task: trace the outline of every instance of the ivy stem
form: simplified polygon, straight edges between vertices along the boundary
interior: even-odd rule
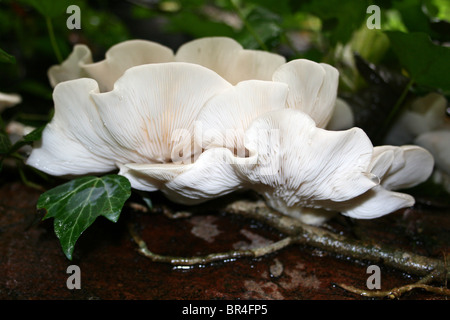
[[[52,22],[50,18],[48,17],[46,17],[46,23],[50,39],[53,50],[57,59],[60,64],[61,62],[62,64],[63,60],[61,53],[57,44],[55,35]]]
[[[268,47],[266,45],[255,31],[248,21],[247,20],[238,4],[236,0],[230,0],[231,4],[232,4],[241,20],[243,21],[244,25],[249,32],[255,39],[263,50],[265,51],[269,51]]]

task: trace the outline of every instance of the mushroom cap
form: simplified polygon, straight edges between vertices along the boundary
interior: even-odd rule
[[[172,62],[173,63],[143,65],[131,68],[115,83],[114,90],[101,94],[96,80],[84,78],[60,83],[54,88],[55,116],[44,130],[42,141],[36,145],[27,162],[29,164],[52,175],[75,175],[107,172],[116,168],[118,163],[158,163],[191,161],[194,151],[191,147],[195,120],[203,105],[213,96],[232,86],[213,71],[198,65]]]
[[[329,121],[326,126],[326,130],[344,130],[352,128],[354,125],[354,117],[352,109],[346,101],[342,99],[337,97],[336,100],[334,110],[332,115]]]
[[[111,47],[105,54],[105,59],[98,62],[93,62],[91,53],[88,47],[84,45],[75,45],[71,54],[61,65],[53,66],[49,69],[48,76],[53,87],[60,82],[85,77],[89,77],[98,81],[101,92],[112,90],[115,82],[127,69],[140,65],[153,63],[184,62],[202,65],[216,72],[233,85],[245,80],[270,80],[275,70],[286,62],[285,58],[280,55],[263,51],[245,49],[233,39],[224,37],[206,37],[185,43],[177,50],[176,54],[169,48],[158,43],[146,40],[127,40]]]
[[[132,187],[146,191],[160,190],[171,200],[185,204],[195,204],[241,189],[253,189],[264,197],[269,205],[284,213],[314,224],[321,223],[337,211],[354,218],[374,218],[413,204],[415,199],[403,193],[391,191],[409,187],[424,181],[430,174],[434,163],[431,154],[422,148],[414,146],[382,146],[374,148],[366,134],[360,128],[352,128],[353,118],[349,107],[337,100],[338,71],[330,65],[299,59],[286,63],[284,57],[266,52],[243,49],[240,44],[229,38],[216,37],[195,40],[182,45],[175,54],[168,48],[149,41],[133,40],[121,43],[108,50],[103,61],[93,63],[89,48],[78,44],[64,63],[49,69],[49,79],[54,88],[55,115],[43,132],[43,139],[37,143],[26,163],[52,175],[72,175],[97,174],[119,169],[119,173],[130,180]]]
[[[0,92],[0,112],[1,112],[5,109],[16,105],[20,103],[21,103],[22,99],[20,95],[12,93],[4,93]]]
[[[304,59],[297,59],[289,62],[279,67],[274,73],[272,79],[276,82],[286,83],[289,88],[289,93],[287,99],[287,107],[301,111],[309,115],[315,122],[318,127],[325,128],[333,114],[336,101],[339,75],[337,69],[325,63],[318,63]]]
[[[415,138],[424,133],[436,130],[444,124],[447,105],[447,101],[445,97],[436,93],[430,93],[430,94],[415,99],[404,112],[403,111],[386,136],[385,143],[395,145],[401,145],[411,143],[413,143]]]
[[[426,149],[413,145],[399,146],[381,146],[375,147],[372,160],[370,166],[370,171],[380,179],[380,185],[370,190],[364,194],[342,204],[339,209],[343,214],[354,218],[365,219],[369,219],[376,218],[403,208],[411,207],[415,202],[413,197],[404,193],[391,191],[394,190],[400,190],[412,187],[421,183],[428,179],[432,173],[434,162],[432,155]]]
[[[85,65],[93,63],[92,54],[90,50],[86,45],[82,44],[76,44],[69,56],[59,65],[55,65],[50,67],[47,73],[51,86],[54,87],[59,83],[65,81],[88,77],[88,74],[84,70]]]
[[[105,59],[94,63],[92,58],[92,54],[90,50],[86,45],[80,44],[74,46],[73,50],[67,59],[60,65],[56,65],[49,68],[48,75],[51,85],[54,87],[59,83],[64,81],[77,79],[85,77],[91,78],[97,81],[101,92],[109,91],[113,89],[114,83],[123,75],[126,70],[135,66],[146,64],[155,63],[174,62],[174,56],[173,51],[169,48],[154,42],[143,40],[128,40],[112,46],[105,54]]]
[[[345,201],[353,198],[373,188],[376,184],[367,173],[372,154],[372,145],[368,137],[361,129],[355,128],[344,131],[329,131],[316,127],[314,121],[306,114],[297,110],[286,109],[268,112],[255,119],[245,134],[245,145],[251,154],[256,156],[256,165],[236,165],[239,175],[244,176],[248,186],[268,198],[274,198],[281,199],[286,203],[286,207],[322,207],[322,201]]]
[[[433,156],[435,160],[436,168],[443,171],[448,174],[450,174],[450,130],[442,129],[434,131],[427,132],[417,137],[414,142],[418,145],[428,150]]]
[[[246,131],[254,119],[263,114],[270,111],[284,109],[286,105],[286,100],[288,92],[288,86],[283,83],[255,80],[249,80],[241,82],[219,95],[214,96],[211,100],[209,100],[199,114],[196,124],[198,143],[205,149],[220,147],[228,148],[240,156],[245,156],[246,152],[244,144],[244,136]]]
[[[283,56],[265,51],[244,49],[238,42],[233,39],[225,37],[206,37],[188,42],[184,44],[177,50],[175,60],[179,61],[199,64],[215,71],[223,77],[233,85],[245,80],[271,80],[275,70],[286,62]]]

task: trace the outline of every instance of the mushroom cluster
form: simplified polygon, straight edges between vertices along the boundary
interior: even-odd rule
[[[444,95],[433,92],[424,96],[413,99],[394,124],[386,138],[386,142],[394,145],[398,145],[406,143],[413,143],[426,149],[433,155],[435,162],[435,169],[433,173],[433,179],[436,183],[441,184],[450,194],[450,120],[448,116],[448,102]]]
[[[196,204],[240,190],[249,189],[257,192],[276,210],[311,224],[321,224],[335,211],[356,218],[374,218],[414,204],[414,197],[396,191],[421,183],[431,174],[434,162],[430,152],[416,146],[375,146],[360,128],[343,128],[352,121],[332,121],[333,117],[348,114],[341,103],[337,103],[338,71],[330,65],[302,59],[286,62],[283,57],[272,53],[245,49],[231,38],[199,38],[185,44],[174,53],[171,49],[153,42],[138,40],[126,41],[111,48],[103,61],[93,62],[90,50],[85,45],[77,45],[64,63],[49,70],[49,79],[54,88],[55,115],[43,132],[42,139],[36,144],[27,161],[29,165],[55,176],[73,176],[104,173],[116,170],[129,179],[133,188],[149,192],[160,190],[172,201],[184,204]]]
[[[21,98],[20,96],[16,94],[6,93],[0,92],[0,113],[4,111],[4,110],[8,108],[16,105],[20,103],[22,99]]]

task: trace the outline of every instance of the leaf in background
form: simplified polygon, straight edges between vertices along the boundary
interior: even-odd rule
[[[449,24],[447,21],[434,17],[430,11],[437,14],[438,8],[431,1],[417,0],[401,1],[397,0],[393,2],[393,8],[397,9],[401,14],[402,20],[409,32],[423,32],[429,35],[433,40],[437,40],[441,42],[448,42],[450,38],[449,28]]]
[[[339,42],[346,43],[350,40],[354,30],[357,30],[368,16],[366,12],[368,5],[368,1],[340,0],[317,0],[308,2],[301,6],[301,10],[314,14],[322,20],[323,25],[322,32],[328,35],[331,43],[333,45]]]
[[[245,3],[246,5],[251,4],[264,8],[274,13],[276,13],[282,15],[287,15],[291,14],[293,10],[292,5],[293,5],[292,1],[288,0],[246,0]]]
[[[56,1],[52,0],[21,0],[21,2],[25,3],[31,6],[44,16],[48,18],[54,18],[58,16],[66,13],[67,7],[71,5],[75,1],[64,0],[60,0]]]
[[[423,9],[423,0],[414,0],[404,1],[394,0],[393,3],[393,8],[397,9],[401,14],[402,20],[409,32],[424,32],[429,34],[431,30],[430,31],[429,19],[425,13]]]
[[[238,38],[238,40],[246,49],[261,49],[270,50],[279,44],[281,35],[283,34],[283,30],[280,25],[281,21],[280,16],[260,6],[254,6],[241,18],[245,19],[246,27]]]
[[[71,260],[75,244],[79,237],[94,221],[97,217],[102,216],[113,222],[117,222],[123,206],[125,202],[129,197],[131,193],[131,187],[129,181],[125,177],[117,175],[108,175],[103,177],[84,177],[73,180],[50,190],[42,194],[39,199],[37,205],[37,209],[45,209],[47,212],[43,219],[54,218],[54,224],[55,232],[60,241],[63,250],[67,258]]]
[[[14,64],[16,62],[15,57],[5,52],[4,50],[0,49],[0,62],[3,63],[9,63]]]
[[[450,48],[437,45],[432,42],[427,34],[423,33],[404,33],[396,31],[387,31],[386,33],[390,39],[391,47],[402,65],[408,72],[411,79],[416,83],[420,85],[434,90],[438,89],[442,90],[444,94],[450,94]]]
[[[389,47],[389,40],[385,33],[380,30],[374,29],[368,29],[365,25],[359,29],[355,31],[352,38],[350,42],[351,47],[353,52],[357,52],[360,56],[366,60],[371,63],[378,64],[383,57],[387,51]]]
[[[212,21],[207,17],[198,12],[183,11],[181,14],[175,14],[170,17],[170,23],[166,27],[167,31],[174,33],[178,32],[188,34],[195,38],[207,37],[212,36],[220,36],[233,37],[235,33],[233,29],[229,26],[223,23]]]

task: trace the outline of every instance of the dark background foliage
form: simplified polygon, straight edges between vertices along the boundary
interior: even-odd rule
[[[377,120],[373,127],[379,127],[385,120],[408,81],[415,81],[410,91],[419,95],[432,91],[450,95],[450,49],[446,45],[450,40],[450,5],[446,0],[368,1],[342,0],[309,0],[305,1],[283,0],[242,1],[236,0],[188,0],[184,1],[144,0],[116,1],[94,0],[61,1],[33,0],[2,0],[0,4],[0,62],[1,68],[0,91],[20,93],[24,101],[18,106],[3,113],[2,117],[5,122],[14,119],[35,126],[45,124],[52,115],[51,89],[46,76],[48,68],[68,56],[74,43],[85,43],[92,49],[95,61],[101,60],[106,50],[116,43],[133,38],[146,39],[159,42],[176,50],[183,43],[194,38],[209,36],[225,36],[234,38],[247,48],[266,50],[283,54],[287,59],[304,58],[329,63],[337,67],[341,74],[340,95],[352,96],[357,113],[357,125],[362,127],[376,140],[375,132],[366,119],[375,116]],[[72,4],[78,5],[81,11],[81,29],[69,30],[65,24],[70,15],[65,9]],[[368,6],[374,4],[380,8],[381,29],[367,29],[366,22],[372,13],[367,13]],[[382,66],[389,79],[378,77],[384,84],[372,82]],[[367,92],[367,88],[386,98],[376,103]],[[348,53],[360,55],[359,64],[349,64]]]

